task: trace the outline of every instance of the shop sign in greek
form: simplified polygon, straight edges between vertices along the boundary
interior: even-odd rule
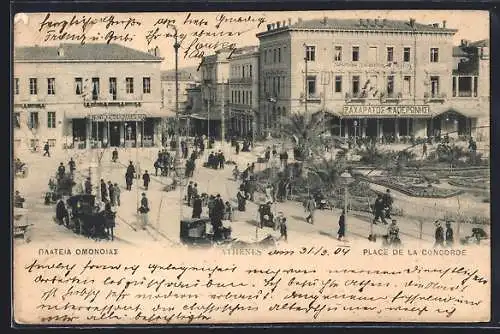
[[[344,116],[402,116],[423,117],[430,116],[430,109],[428,105],[344,105],[342,112],[343,117]]]
[[[88,119],[89,118],[93,121],[142,121],[146,118],[146,114],[91,114],[93,115],[88,115]]]

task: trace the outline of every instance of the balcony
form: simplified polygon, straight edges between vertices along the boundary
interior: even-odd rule
[[[93,94],[90,99],[85,99],[83,104],[87,107],[98,106],[141,106],[143,100],[142,96],[135,95],[131,94],[124,97],[122,96],[117,96],[117,94],[111,94],[95,95]]]
[[[251,84],[253,81],[253,77],[240,77],[238,78],[231,78],[229,81],[230,84]]]
[[[14,106],[19,106],[23,108],[45,108],[47,103],[46,104],[45,97],[44,97],[37,95],[29,95],[28,97],[18,98],[15,97],[19,95],[15,95],[14,100]]]
[[[443,103],[446,101],[447,97],[448,96],[444,93],[438,93],[434,94],[426,93],[424,95],[424,101],[427,103]]]
[[[345,96],[345,102],[348,103],[364,103],[367,99],[367,95],[366,93],[358,92],[356,93],[346,93]]]
[[[401,101],[402,97],[402,93],[396,93],[392,92],[394,93],[387,93],[389,94],[383,93],[381,93],[380,96],[380,102],[383,103],[398,103]]]

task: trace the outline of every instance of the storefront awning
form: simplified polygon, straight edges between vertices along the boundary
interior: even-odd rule
[[[90,118],[94,121],[128,121],[141,120],[147,118],[162,118],[175,117],[175,113],[164,109],[147,109],[125,110],[116,110],[100,108],[89,108],[83,111],[64,111],[65,118],[80,119]]]
[[[192,114],[190,115],[192,119],[206,120],[215,121],[220,121],[221,119],[222,118],[220,113],[212,113],[212,112],[209,114],[205,112],[206,113],[198,113]]]

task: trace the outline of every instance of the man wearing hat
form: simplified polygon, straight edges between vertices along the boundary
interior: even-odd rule
[[[89,196],[92,192],[92,186],[90,177],[87,177],[87,178],[84,185],[85,190],[85,194],[89,194]]]
[[[436,227],[435,232],[435,242],[434,247],[443,246],[444,246],[444,233],[443,228],[440,221],[436,219],[435,224]]]
[[[189,181],[189,183],[187,189],[187,193],[186,197],[187,201],[187,205],[190,206],[191,204],[191,200],[193,193],[193,181]]]
[[[452,227],[451,226],[451,221],[446,221],[446,229],[445,234],[446,246],[448,247],[452,247],[454,242],[454,232]]]

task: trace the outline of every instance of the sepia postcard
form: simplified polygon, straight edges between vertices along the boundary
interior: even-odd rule
[[[365,322],[473,323],[490,321],[491,300],[490,235],[490,96],[489,17],[487,11],[371,10],[286,12],[18,13],[13,17],[12,128],[13,167],[12,238],[13,274],[12,325],[92,325],[241,324]]]

